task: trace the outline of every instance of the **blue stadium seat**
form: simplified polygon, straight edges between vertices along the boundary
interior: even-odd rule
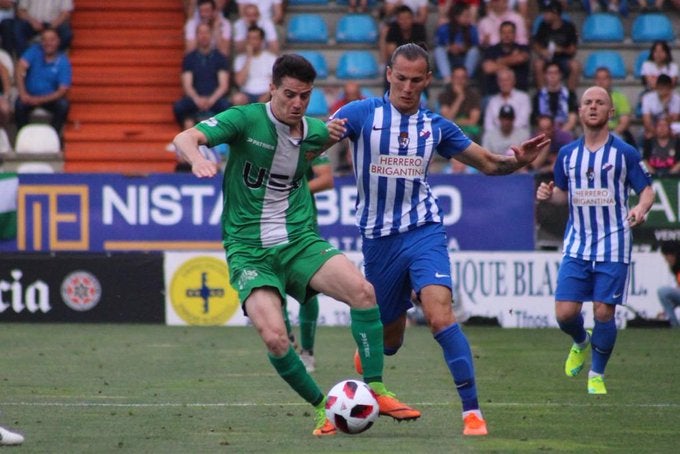
[[[327,65],[326,60],[322,52],[313,50],[303,50],[295,52],[308,60],[316,70],[318,79],[324,79],[328,77],[328,69]]]
[[[651,50],[647,49],[639,52],[638,56],[636,58],[634,65],[634,71],[633,73],[635,78],[640,78],[641,76],[641,69],[644,62],[649,58],[650,51]]]
[[[338,63],[336,70],[336,77],[340,79],[361,79],[374,78],[379,75],[378,64],[376,59],[372,53],[368,51],[354,50],[349,50],[341,54]]]
[[[633,22],[631,35],[634,42],[638,43],[643,42],[650,42],[658,40],[671,41],[675,40],[675,34],[670,19],[666,16],[660,13],[649,13],[638,15]]]
[[[376,23],[372,16],[367,14],[348,14],[341,17],[337,24],[335,37],[337,43],[367,43],[372,44],[377,42],[378,36],[378,31]]]
[[[296,43],[327,43],[328,39],[328,29],[323,17],[317,14],[310,13],[308,14],[301,14],[292,16],[289,21],[286,33],[286,37],[289,42]]]
[[[319,88],[314,88],[311,93],[310,100],[306,113],[307,115],[320,117],[321,116],[327,116],[329,112],[328,111],[329,108],[323,90]]]
[[[583,42],[622,42],[624,39],[624,30],[622,20],[617,16],[610,13],[595,13],[588,16],[583,24],[582,31],[582,38]]]
[[[624,61],[620,53],[612,50],[604,50],[591,52],[586,59],[584,67],[584,76],[587,78],[593,78],[597,69],[601,67],[605,67],[608,68],[613,79],[625,79],[627,73]]]

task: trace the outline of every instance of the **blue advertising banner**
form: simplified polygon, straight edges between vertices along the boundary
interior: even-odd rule
[[[448,236],[450,250],[468,250],[485,251],[489,250],[508,251],[534,250],[535,241],[534,212],[534,179],[532,175],[524,174],[495,177],[480,175],[450,175],[438,174],[427,177],[442,210],[443,220]],[[356,191],[354,177],[336,177],[335,190],[316,194],[319,224],[322,235],[343,251],[361,251],[361,240],[355,220]]]
[[[189,174],[160,174],[138,177],[109,174],[21,174],[17,194],[17,235],[15,240],[0,242],[0,250],[19,251],[98,251],[173,250],[220,250],[221,178],[199,179]],[[534,249],[534,184],[532,175],[514,175],[502,177],[490,177],[479,175],[431,175],[430,182],[441,207],[452,250],[484,250],[517,251]],[[355,224],[356,189],[352,177],[340,177],[335,179],[335,189],[318,194],[319,223],[322,234],[341,249],[348,251],[359,251],[361,247],[358,229]]]

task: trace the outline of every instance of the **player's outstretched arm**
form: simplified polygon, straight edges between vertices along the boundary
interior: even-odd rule
[[[199,151],[198,146],[203,145],[207,143],[207,139],[204,134],[197,129],[193,127],[178,134],[173,141],[176,148],[185,160],[191,164],[192,168],[192,173],[199,178],[212,177],[218,173],[218,167],[217,163],[212,162],[206,159]]]
[[[513,155],[508,156],[495,154],[478,144],[473,142],[467,149],[454,157],[460,161],[477,169],[487,175],[504,175],[509,174],[531,163],[538,155],[541,151],[550,146],[551,141],[544,134],[540,134],[516,146],[512,146]]]

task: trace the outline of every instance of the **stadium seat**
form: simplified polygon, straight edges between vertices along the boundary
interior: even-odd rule
[[[589,78],[593,78],[597,69],[601,67],[605,67],[608,68],[613,79],[625,79],[627,73],[624,61],[620,53],[612,50],[592,51],[586,59],[584,67],[584,77]]]
[[[336,70],[336,77],[340,79],[368,79],[377,77],[379,73],[377,60],[371,52],[358,50],[351,50],[343,52],[340,56]]]
[[[17,173],[54,173],[55,171],[53,167],[49,163],[40,161],[34,161],[30,162],[24,162],[18,165],[16,169]]]
[[[17,133],[15,147],[16,153],[59,153],[61,150],[59,136],[56,130],[51,126],[47,124],[29,124],[22,127]]]
[[[641,68],[645,61],[649,58],[650,50],[646,49],[639,52],[635,60],[633,73],[635,78],[641,78]]]
[[[367,14],[348,14],[341,17],[337,24],[335,36],[336,42],[341,43],[364,43],[373,44],[377,42],[378,36],[378,31],[376,23],[372,16]]]
[[[624,30],[622,21],[619,17],[610,13],[595,13],[588,16],[583,24],[582,31],[582,38],[583,42],[622,42],[624,39]]]
[[[328,69],[327,65],[326,60],[322,52],[313,50],[304,50],[300,51],[297,51],[297,53],[307,59],[312,65],[316,69],[318,79],[324,79],[328,77]]]
[[[634,42],[638,43],[643,42],[650,42],[658,40],[671,41],[675,40],[675,34],[670,19],[666,16],[660,13],[649,13],[638,15],[633,22],[631,35]]]
[[[286,37],[289,42],[296,43],[320,43],[325,44],[328,40],[328,29],[323,17],[317,14],[310,13],[296,15],[291,17],[287,27]]]
[[[326,98],[323,90],[319,88],[312,89],[312,91],[309,104],[307,109],[306,114],[310,116],[328,116],[328,106]]]

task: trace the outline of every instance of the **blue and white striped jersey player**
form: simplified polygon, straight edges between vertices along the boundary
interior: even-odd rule
[[[565,364],[565,374],[570,377],[576,376],[583,368],[589,346],[592,346],[592,362],[588,377],[587,388],[589,394],[607,394],[604,379],[605,368],[615,344],[617,333],[615,318],[616,305],[626,302],[628,274],[632,245],[631,228],[643,222],[654,201],[651,179],[637,150],[609,132],[608,122],[614,111],[610,95],[601,87],[589,87],[582,96],[578,112],[584,133],[582,137],[560,149],[554,168],[554,181],[539,184],[536,196],[539,201],[568,204],[569,218],[564,237],[562,262],[559,270],[555,298],[556,321],[561,329],[574,340]],[[581,309],[584,301],[593,301],[594,325],[592,332],[585,330]],[[632,188],[639,196],[639,203],[628,210],[628,195]]]
[[[479,408],[471,349],[452,311],[452,282],[446,235],[443,227],[440,209],[427,181],[428,167],[435,151],[447,158],[454,158],[487,174],[500,175],[510,173],[530,163],[551,142],[542,135],[529,140],[514,148],[512,157],[496,155],[473,142],[452,122],[420,106],[421,94],[431,81],[432,76],[428,52],[416,44],[405,44],[394,50],[386,74],[391,88],[385,96],[356,101],[348,104],[332,115],[331,119],[344,120],[344,134],[352,143],[355,175],[358,189],[357,220],[362,235],[366,277],[374,286],[384,328],[384,352],[393,356],[402,345],[407,311],[411,306],[410,298],[412,290],[416,292],[433,335],[440,345],[462,401],[464,435],[486,435],[487,424]]]

